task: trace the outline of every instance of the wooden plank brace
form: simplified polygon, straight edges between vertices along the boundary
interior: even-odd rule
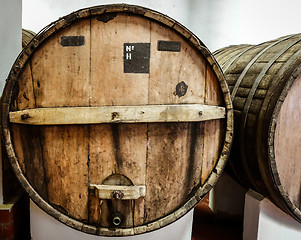
[[[53,125],[86,124],[113,123],[136,123],[159,122],[194,122],[225,118],[225,107],[200,104],[176,104],[172,105],[154,105],[132,106],[111,106],[89,107],[69,107],[47,108],[39,108],[22,110],[8,113],[10,122],[14,123],[36,125]]]

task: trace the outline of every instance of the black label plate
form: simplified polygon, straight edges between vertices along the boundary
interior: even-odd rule
[[[80,46],[84,46],[85,44],[85,37],[83,36],[62,36],[61,39],[61,46],[65,47]]]
[[[150,59],[150,43],[124,43],[124,58],[123,56],[124,62],[124,73],[149,73]]]
[[[158,41],[158,45],[157,47],[158,51],[165,51],[176,52],[180,52],[181,46],[181,42],[177,41],[166,41],[160,40]]]

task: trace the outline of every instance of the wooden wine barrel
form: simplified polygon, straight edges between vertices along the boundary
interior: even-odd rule
[[[3,184],[3,202],[6,203],[10,201],[16,194],[17,191],[18,193],[21,189],[20,185],[16,179],[15,175],[10,165],[8,160],[4,154],[2,157],[3,161],[2,164]],[[35,33],[29,30],[23,29],[22,30],[22,50],[30,41],[30,40],[34,37]]]
[[[25,47],[32,39],[36,34],[32,31],[26,29],[22,29],[22,49],[26,48]]]
[[[120,236],[139,234],[160,228],[180,218],[196,205],[214,185],[226,163],[232,138],[232,105],[228,88],[221,71],[212,55],[199,39],[177,22],[166,16],[152,10],[124,4],[92,7],[75,12],[58,20],[39,32],[17,59],[12,69],[4,89],[2,123],[6,149],[16,175],[30,196],[43,210],[67,225],[84,232],[97,235]]]
[[[301,201],[301,162],[300,158],[301,150],[301,103],[300,99],[301,91],[301,33],[284,37],[257,45],[246,45],[232,46],[218,50],[214,54],[224,73],[231,92],[231,97],[233,101],[235,125],[235,135],[229,163],[230,172],[245,186],[253,189],[267,197],[285,212],[301,221],[300,205]]]

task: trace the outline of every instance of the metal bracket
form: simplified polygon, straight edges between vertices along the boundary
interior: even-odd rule
[[[89,194],[97,196],[101,199],[109,199],[122,200],[126,200],[137,199],[141,197],[144,197],[146,193],[146,186],[144,185],[127,186],[113,185],[102,185],[90,184],[89,187]]]

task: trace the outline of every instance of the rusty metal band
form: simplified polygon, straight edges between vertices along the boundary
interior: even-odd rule
[[[253,83],[252,87],[248,94],[247,98],[245,102],[243,110],[240,116],[240,121],[239,125],[240,135],[239,134],[240,142],[240,151],[243,157],[242,162],[246,170],[246,173],[252,184],[256,187],[256,183],[253,180],[252,174],[249,170],[245,154],[245,129],[248,113],[255,93],[259,84],[266,73],[269,69],[280,56],[284,53],[296,43],[301,40],[301,38],[298,38],[298,39],[292,42],[284,48],[281,49],[278,53],[274,55],[264,67],[259,74]],[[279,44],[285,40],[287,40],[293,36],[289,36],[274,43],[270,45],[275,47],[275,43]]]
[[[243,71],[236,82],[231,94],[231,98],[233,101],[235,97],[239,87],[243,79],[247,72],[250,68],[256,61],[259,57],[263,55],[267,50],[276,45],[280,43],[281,42],[285,41],[285,40],[290,38],[292,36],[288,36],[288,37],[283,38],[277,41],[276,41],[269,45],[258,53],[247,65],[244,69]]]
[[[158,229],[177,220],[193,208],[212,188],[216,182],[226,164],[229,154],[232,142],[233,128],[233,110],[228,87],[221,71],[211,53],[197,37],[176,21],[158,12],[145,8],[132,5],[120,4],[106,5],[83,9],[68,15],[50,24],[44,28],[38,33],[21,53],[16,60],[12,69],[10,72],[9,77],[5,86],[2,104],[2,119],[3,133],[10,162],[13,167],[20,182],[36,203],[44,210],[63,223],[71,227],[84,232],[98,235],[115,236],[122,236],[138,234]],[[74,219],[60,212],[43,199],[33,188],[23,174],[17,159],[12,142],[8,117],[13,89],[20,73],[30,57],[37,47],[58,31],[70,25],[77,20],[100,15],[109,12],[113,12],[133,14],[159,22],[163,25],[171,28],[189,42],[201,53],[208,62],[219,81],[224,98],[226,110],[226,120],[225,139],[216,165],[205,183],[195,190],[194,195],[190,198],[181,206],[173,212],[162,218],[154,222],[145,224],[141,226],[130,228],[112,230],[105,228],[92,226]]]

